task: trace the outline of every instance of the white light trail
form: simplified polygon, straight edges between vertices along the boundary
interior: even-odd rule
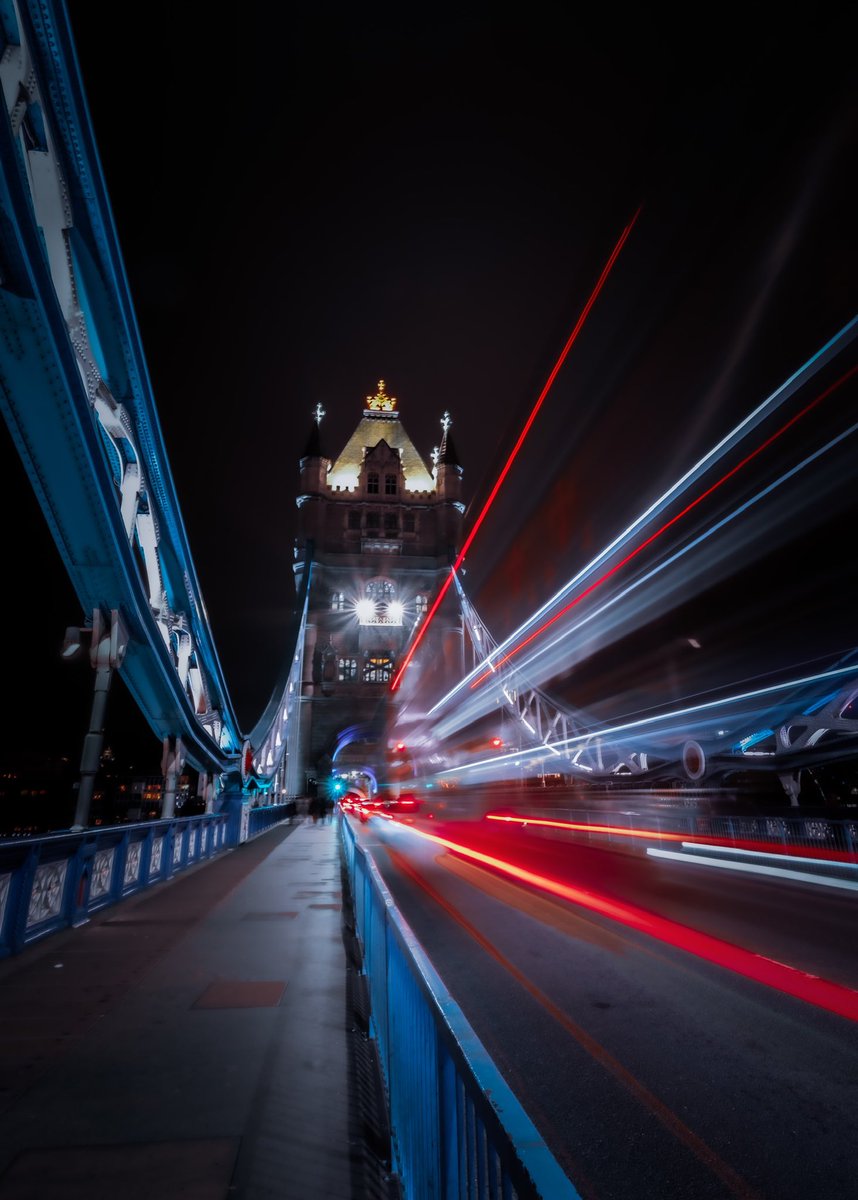
[[[716,463],[740,441],[756,428],[765,417],[773,413],[805,384],[858,334],[858,314],[837,333],[701,458],[619,535],[521,625],[493,650],[428,711],[431,716],[473,680],[488,669],[493,670],[492,660],[500,656],[609,557],[615,551],[621,548],[650,520],[661,514],[671,501],[684,493],[708,468]]]
[[[553,661],[548,671],[544,668],[537,677],[533,675],[532,668],[563,642],[647,583],[652,580],[775,491],[850,436],[858,432],[858,422],[856,422],[740,505],[660,563],[643,574],[557,635],[552,641],[535,648],[517,664],[515,669],[523,673],[527,673],[532,685],[536,685],[558,668]],[[623,625],[623,633],[631,632],[629,628]],[[685,575],[686,583],[691,576]]]
[[[786,879],[794,882],[809,883],[846,890],[858,891],[858,882],[813,873],[794,871],[761,864],[730,861],[648,847],[647,855],[656,858],[677,861],[687,864],[725,869]]]
[[[814,858],[774,852],[751,850],[740,847],[723,846],[701,842],[681,842],[682,848],[688,850],[705,850],[710,853],[723,854],[741,854],[748,857],[770,859],[808,865],[817,865],[821,863],[829,863],[839,869],[844,868],[858,871],[858,863],[849,862],[838,860]]]
[[[633,721],[621,723],[559,740],[554,744],[567,750],[571,746],[587,744],[596,738],[604,743],[608,738],[634,730],[640,730],[671,720],[678,720],[720,710],[737,703],[769,696],[792,689],[858,674],[858,663],[752,690],[693,706],[688,706]],[[437,774],[441,775],[457,773],[500,761],[531,757],[542,752],[541,746],[518,750],[505,756],[474,762],[463,768],[450,768]]]
[[[574,649],[567,647],[560,658],[559,648],[577,633],[614,609],[612,622],[603,621],[590,635],[590,639],[605,637],[619,626],[625,634],[633,627],[616,607],[734,521],[858,431],[858,421],[809,455],[668,557],[577,620],[544,645],[536,646],[513,667],[507,667],[499,677],[501,681],[511,673],[527,679],[529,687],[537,687],[566,664]],[[492,706],[491,692],[484,691],[467,695],[464,702],[441,719],[435,729],[441,736],[448,736],[481,716]],[[645,613],[645,604],[652,604],[667,597],[669,589],[666,583],[660,592],[652,592],[636,611],[639,616]],[[506,682],[500,682],[509,705],[515,701]],[[710,559],[698,567],[698,572],[703,569],[711,570],[713,563]],[[682,578],[686,585],[694,576],[688,570]],[[579,719],[584,722],[584,714],[578,714]]]

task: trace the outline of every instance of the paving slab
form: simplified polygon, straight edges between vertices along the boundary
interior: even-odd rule
[[[277,827],[208,863],[98,915],[88,925],[58,934],[0,966],[0,1200],[138,1200],[184,1198],[191,1200],[396,1200],[399,1186],[389,1170],[389,1136],[380,1118],[381,1078],[371,1060],[369,1073],[376,1090],[371,1121],[361,1100],[367,1072],[367,1037],[352,1013],[354,940],[348,927],[337,824],[306,821]]]

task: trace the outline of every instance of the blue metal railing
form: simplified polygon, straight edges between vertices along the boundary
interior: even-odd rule
[[[84,924],[93,913],[174,876],[189,866],[203,862],[296,814],[295,801],[250,810],[248,805],[214,814],[52,834],[41,837],[0,841],[0,958],[18,953],[55,931]]]
[[[370,995],[372,1036],[376,1038],[386,1087],[394,1151],[394,1168],[402,1181],[404,1200],[580,1200],[579,1194],[557,1163],[432,966],[395,904],[370,855],[357,842],[349,818],[339,815],[340,832]]]
[[[249,809],[248,820],[248,838],[252,838],[274,825],[286,820],[293,820],[297,815],[297,803],[294,799],[275,805],[261,806]]]
[[[797,848],[818,852],[835,851],[853,860],[858,860],[858,817],[839,819],[815,815],[787,816],[716,816],[696,818],[693,831],[698,836],[711,835],[725,840],[771,842],[772,848],[785,850]]]

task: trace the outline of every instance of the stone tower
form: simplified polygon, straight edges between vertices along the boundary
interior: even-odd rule
[[[300,466],[299,523],[294,569],[299,592],[308,569],[310,576],[301,701],[301,751],[310,787],[314,778],[320,786],[334,772],[351,775],[355,786],[368,793],[383,785],[386,731],[391,713],[391,683],[418,627],[432,605],[460,547],[463,521],[462,475],[445,413],[443,438],[431,468],[416,449],[400,419],[397,402],[380,379],[375,395],[367,396],[360,421],[339,456],[331,460],[323,453],[320,427],[323,411],[319,405]],[[461,677],[463,661],[462,621],[453,589],[449,589],[404,677],[410,696],[433,676]]]

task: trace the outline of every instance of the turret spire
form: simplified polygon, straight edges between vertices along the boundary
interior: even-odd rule
[[[442,439],[437,458],[432,457],[436,467],[441,464],[460,466],[457,453],[454,446],[450,429],[452,422],[449,412],[445,411],[440,421],[443,431]]]
[[[321,402],[317,402],[313,410],[313,415],[314,419],[304,452],[303,457],[314,457],[318,458],[322,457],[320,430],[320,425],[325,412]]]

